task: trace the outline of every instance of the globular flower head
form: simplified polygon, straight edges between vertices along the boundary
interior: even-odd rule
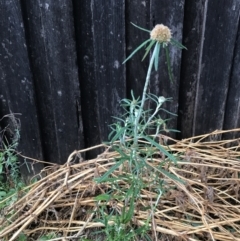
[[[162,24],[157,24],[150,33],[150,36],[152,40],[155,40],[159,42],[160,43],[168,44],[169,41],[170,43],[171,37],[171,30],[166,26]]]

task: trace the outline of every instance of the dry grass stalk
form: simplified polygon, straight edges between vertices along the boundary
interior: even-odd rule
[[[165,166],[167,170],[185,181],[184,185],[165,176],[158,176],[164,178],[168,186],[168,192],[163,195],[152,220],[154,236],[160,233],[164,237],[171,237],[175,240],[212,240],[227,241],[240,240],[240,161],[239,139],[220,141],[208,141],[212,135],[219,136],[228,131],[217,131],[212,133],[179,141],[171,140],[175,142],[168,147],[179,160],[178,165]],[[0,234],[0,240],[10,236],[9,241],[13,240],[22,232],[30,236],[37,233],[39,235],[52,231],[60,234],[66,238],[81,236],[86,230],[104,227],[102,223],[95,221],[96,212],[101,204],[93,199],[100,194],[104,194],[111,188],[111,184],[95,184],[94,179],[107,171],[113,164],[118,154],[107,150],[95,159],[78,163],[71,163],[75,156],[87,150],[76,151],[71,154],[66,164],[61,166],[54,166],[43,170],[43,178],[30,186],[28,191],[16,202],[5,210],[5,217],[0,224],[3,229]],[[141,191],[142,201],[137,203],[133,222],[139,226],[144,225],[144,221],[149,218],[149,211],[144,211],[147,206],[157,198],[157,194],[153,192],[153,188],[146,188]],[[109,200],[108,206],[121,212],[124,203],[118,200]],[[147,161],[154,169],[162,159],[161,155],[156,154],[155,159]],[[125,170],[121,167],[112,174],[118,175]],[[240,128],[228,132],[240,132]],[[129,185],[123,181],[118,185]],[[150,177],[145,177],[147,183]]]

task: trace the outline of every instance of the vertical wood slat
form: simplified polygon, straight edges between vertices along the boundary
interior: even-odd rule
[[[119,116],[121,112],[120,107],[120,100],[126,96],[126,86],[125,67],[121,64],[124,58],[125,46],[124,1],[88,1],[80,2],[74,0],[75,18],[75,22],[78,50],[78,57],[80,81],[81,85],[83,118],[86,146],[93,146],[108,140],[109,129],[109,125],[114,122],[113,116]],[[87,154],[88,159],[96,156],[100,150],[95,150]]]
[[[170,81],[167,66],[166,60],[166,56],[162,48],[161,53],[161,57],[158,71],[152,73],[152,79],[150,83],[151,87],[150,88],[152,93],[158,96],[163,96],[166,98],[173,97],[173,101],[164,104],[164,108],[173,113],[178,115],[178,101],[179,89],[180,77],[181,57],[182,51],[174,46],[170,46],[170,59],[173,77],[173,82]],[[161,0],[151,0],[151,7],[150,5],[152,28],[157,24],[163,24],[167,26],[171,29],[172,35],[173,38],[181,43],[182,41],[183,18],[184,14],[184,0],[175,1]],[[166,113],[161,113],[161,117],[164,119],[171,117],[173,119],[167,124],[168,128],[177,129],[177,117],[173,117],[165,114]],[[174,132],[169,134],[175,137]]]
[[[18,149],[23,155],[43,160],[42,151],[35,101],[35,94],[34,87],[32,83],[32,75],[30,70],[23,23],[19,1],[15,0],[10,0],[8,1],[1,1],[0,4],[1,19],[0,24],[1,37],[0,56],[0,113],[1,117],[13,113],[21,113],[15,116],[20,120],[20,125],[14,122],[14,118],[6,118],[8,124],[10,129],[14,133],[16,129],[20,129],[20,137]],[[27,180],[33,175],[35,174],[30,166],[23,165],[27,161],[20,158],[20,167],[23,178]],[[38,172],[42,169],[41,163],[34,166],[35,171]]]
[[[149,38],[149,34],[137,28],[130,23],[134,23],[140,27],[150,30],[150,0],[140,2],[137,0],[127,0],[126,3],[126,14],[127,12],[126,19],[126,51],[127,57],[143,42]],[[148,67],[149,62],[147,57],[143,62],[142,60],[144,52],[142,48],[138,53],[133,56],[126,64],[127,82],[127,94],[128,98],[131,98],[131,91],[133,91],[135,98],[142,96],[143,89]]]
[[[199,64],[200,60],[201,50],[201,45],[203,27],[204,15],[206,15],[205,0],[194,1],[190,0],[185,0],[184,20],[183,37],[183,43],[188,49],[182,53],[181,76],[180,84],[179,97],[178,122],[178,129],[182,131],[178,137],[183,138],[191,137],[193,133],[193,122],[195,103]]]
[[[122,111],[119,104],[122,98],[125,98],[126,94],[126,81],[125,66],[121,65],[122,61],[125,57],[125,18],[124,14],[125,8],[125,1],[121,0],[117,1],[113,0],[93,0],[91,1],[93,24],[92,28],[93,34],[94,62],[94,72],[97,90],[97,103],[96,108],[94,111],[97,116],[100,133],[100,141],[107,141],[110,128],[108,126],[114,122],[112,116],[119,116]]]
[[[76,42],[78,58],[79,73],[80,81],[81,97],[82,111],[83,115],[82,116],[83,121],[85,146],[86,147],[97,145],[101,143],[100,132],[100,126],[97,113],[97,85],[95,76],[95,72],[93,38],[94,38],[92,28],[93,24],[92,13],[92,5],[91,1],[87,0],[73,0],[73,5],[75,20]],[[101,150],[94,149],[90,152],[88,152],[86,158],[93,158],[97,156]]]
[[[64,0],[50,1],[39,0],[37,1],[23,1],[23,5],[25,20],[25,24],[27,27],[27,36],[32,69],[37,93],[38,106],[40,115],[40,124],[43,141],[44,153],[45,159],[60,164],[64,163],[71,152],[84,146],[82,122],[81,117],[81,105],[79,84],[74,29],[73,13],[71,1]]]
[[[221,0],[217,3],[212,1],[207,1],[207,11],[204,35],[204,42],[201,61],[199,68],[200,73],[197,85],[196,100],[194,112],[193,135],[196,135],[213,131],[216,129],[222,129],[224,118],[225,104],[227,96],[231,66],[231,62],[233,58],[234,45],[236,38],[239,14],[240,2],[236,0],[226,1]],[[234,5],[235,10],[232,9]]]
[[[239,128],[240,126],[240,73],[240,20],[238,17],[238,35],[235,47],[234,55],[230,80],[229,85],[228,95],[225,110],[224,126],[223,129],[228,130],[228,129]],[[235,138],[239,138],[239,134],[237,137],[236,133],[231,133],[224,135],[224,138],[229,138],[227,139]]]

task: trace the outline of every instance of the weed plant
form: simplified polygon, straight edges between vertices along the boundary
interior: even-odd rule
[[[164,192],[170,188],[164,181],[164,175],[176,181],[181,181],[175,176],[167,172],[166,165],[177,164],[177,159],[170,151],[165,149],[159,142],[159,136],[162,130],[166,130],[166,120],[161,119],[161,113],[166,112],[171,115],[174,115],[163,108],[163,104],[171,99],[161,96],[157,96],[147,92],[153,67],[158,71],[159,60],[161,51],[165,51],[168,71],[170,80],[173,81],[170,63],[169,50],[169,45],[173,45],[181,49],[186,48],[172,38],[170,29],[162,24],[156,25],[152,31],[141,28],[133,24],[136,27],[150,34],[150,38],[142,43],[124,62],[128,61],[137,51],[145,47],[145,52],[143,59],[152,51],[148,68],[145,84],[141,98],[135,98],[133,91],[131,93],[132,99],[123,99],[122,104],[125,114],[120,118],[115,116],[116,122],[111,125],[111,132],[109,136],[111,149],[119,153],[119,157],[114,165],[102,176],[95,180],[99,183],[110,183],[111,187],[108,193],[103,195],[99,195],[96,199],[99,203],[99,211],[96,215],[99,221],[103,223],[105,227],[104,231],[107,241],[113,241],[144,240],[152,240],[149,234],[150,225],[154,220],[154,212]],[[145,221],[145,225],[139,228],[134,224],[133,219],[136,210],[143,201],[141,190],[146,187],[156,194],[145,209],[149,210],[149,218]],[[160,156],[164,156],[157,166],[151,165],[151,161],[155,158],[157,152]],[[150,110],[144,108],[147,101],[152,102],[156,107]],[[120,201],[124,203],[123,207],[119,208],[109,204]],[[118,175],[113,175],[113,172],[121,169]],[[151,135],[148,133],[155,133]]]
[[[20,137],[20,132],[18,127],[17,129],[18,124],[16,125],[12,125],[16,127],[15,128],[13,136],[10,143],[5,136],[5,130],[2,130],[1,136],[2,136],[1,140],[0,157],[0,209],[5,207],[9,205],[16,200],[17,196],[18,195],[15,195],[24,185],[20,178],[19,165],[18,160],[16,154],[16,150],[18,146]],[[5,116],[3,117],[9,117],[11,121],[15,123],[18,121],[14,116],[12,113],[11,115]],[[10,200],[7,198],[11,196]]]
[[[181,49],[186,48],[172,38],[170,29],[162,24],[158,25],[151,31],[139,27],[133,24],[136,27],[150,34],[150,38],[142,43],[124,62],[128,61],[136,52],[145,47],[144,60],[149,53],[151,53],[147,74],[143,91],[141,98],[135,98],[133,90],[131,93],[131,99],[123,99],[121,104],[125,112],[122,117],[115,117],[116,123],[111,125],[111,132],[109,135],[110,142],[108,143],[113,151],[116,151],[119,155],[114,164],[103,176],[96,178],[96,182],[110,185],[109,191],[96,197],[98,208],[95,214],[95,220],[103,223],[105,229],[95,232],[97,239],[93,240],[124,241],[129,241],[136,240],[149,241],[154,239],[158,240],[154,231],[154,215],[155,210],[159,203],[163,194],[170,188],[164,180],[164,175],[170,178],[177,182],[182,182],[178,178],[168,172],[166,166],[177,164],[177,159],[171,152],[162,146],[159,140],[161,131],[167,130],[166,123],[168,121],[161,118],[161,113],[166,112],[171,115],[175,116],[163,108],[164,103],[172,99],[161,96],[157,96],[147,92],[150,81],[151,73],[153,69],[158,70],[159,60],[161,51],[165,51],[168,71],[170,80],[173,81],[170,63],[169,52],[169,45],[173,45]],[[0,203],[6,205],[1,199],[6,198],[9,194],[10,187],[17,191],[19,180],[18,164],[15,152],[19,139],[19,130],[16,128],[16,135],[11,144],[3,144],[3,148],[0,153],[0,178],[4,177],[4,170],[10,170],[10,174],[12,182],[10,186],[4,186],[2,180],[0,180]],[[134,221],[134,215],[141,209],[147,210],[149,214],[148,218],[142,226],[137,225]],[[143,189],[148,189],[151,194],[156,194],[151,197],[152,201],[144,205],[144,198],[142,192]],[[54,233],[50,233],[40,237],[39,240],[53,240],[58,239]],[[153,102],[154,109],[145,109],[146,102]],[[26,235],[21,234],[18,239],[24,241],[27,240]],[[159,158],[158,165],[152,165],[154,159]],[[92,241],[89,239],[80,239],[79,240]],[[118,203],[124,204],[119,206]]]
[[[6,136],[6,132],[7,128],[6,128],[0,132],[0,137],[1,135],[0,142],[0,219],[3,215],[6,218],[4,214],[4,209],[9,206],[13,203],[18,200],[18,192],[26,186],[24,182],[21,180],[19,168],[19,164],[18,159],[16,154],[16,150],[19,144],[20,136],[20,130],[19,128],[20,124],[18,119],[12,114],[4,116],[1,120],[6,117],[9,118],[12,123],[12,125],[15,129],[13,131],[13,136],[9,142]],[[19,241],[27,241],[26,236],[22,232],[17,239]],[[9,214],[12,215],[13,213]],[[1,226],[0,231],[1,233]]]

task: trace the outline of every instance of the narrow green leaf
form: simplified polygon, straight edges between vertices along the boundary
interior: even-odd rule
[[[163,174],[169,178],[175,181],[179,182],[183,184],[185,184],[185,182],[184,181],[173,174],[172,174],[165,170],[160,167],[156,168]]]
[[[165,48],[166,54],[167,64],[169,77],[171,82],[173,83],[173,78],[172,73],[170,60],[168,47]]]
[[[116,128],[118,127],[115,128],[111,126],[109,127],[113,130],[109,133],[108,138],[108,140],[112,141],[111,140],[112,136],[114,135],[115,136],[116,131],[117,133]]]
[[[158,98],[155,97],[157,96],[150,94],[146,95],[148,96],[148,100],[149,99],[156,103],[157,105],[158,103]]]
[[[132,100],[126,99],[122,99],[121,102],[128,103],[126,104],[130,105]]]
[[[150,41],[151,41],[151,39],[147,39],[149,40],[144,41],[141,45],[134,50],[126,60],[124,60],[123,64],[127,62],[133,55],[145,45]]]
[[[101,194],[95,197],[94,198],[95,201],[109,201],[111,197],[109,194]]]
[[[159,110],[163,111],[169,114],[175,116],[179,116],[177,114],[167,111],[166,109],[160,108]]]
[[[130,202],[130,206],[124,218],[123,223],[125,223],[125,224],[129,222],[132,218],[134,213],[134,198],[131,198]]]
[[[111,117],[117,120],[119,120],[119,121],[124,123],[126,121],[124,119],[117,117],[113,117],[115,116]],[[114,125],[118,125],[116,124],[111,124]]]
[[[118,146],[117,146],[113,149],[120,154],[121,158],[121,160],[122,158],[124,162],[125,161],[129,160],[129,156],[127,155],[126,154],[122,148]]]
[[[171,37],[170,43],[176,46],[181,49],[186,49],[187,51],[187,48],[183,45],[177,41],[172,38]]]
[[[158,68],[159,58],[160,48],[161,46],[159,42],[157,42],[155,46],[156,50],[154,58],[155,58],[154,61],[155,70],[156,72]]]
[[[138,26],[135,24],[131,22],[131,24],[137,28],[139,28],[139,29],[147,32],[150,33],[151,31]]]
[[[117,177],[115,178],[109,177],[105,179],[104,182],[114,183],[115,182],[119,180],[121,180],[121,178]]]
[[[156,142],[150,137],[148,136],[143,136],[142,138],[148,141],[154,146],[156,147],[164,154],[172,161],[173,161],[175,165],[177,163],[177,159],[174,157],[175,156],[171,154],[167,151],[160,145]]]
[[[154,40],[152,40],[146,49],[146,51],[142,59],[142,62],[148,54],[155,42],[156,44],[156,41]]]
[[[168,129],[169,132],[175,132],[180,133],[181,131],[174,129]]]
[[[115,131],[116,133],[112,138],[111,136],[113,135],[110,136],[109,134],[109,139],[111,139],[111,142],[114,142],[119,139],[120,136],[122,136],[125,130],[124,126],[123,128],[119,129],[121,130]],[[111,132],[111,134],[112,134],[115,132]]]
[[[138,102],[140,98],[139,96],[137,99],[135,98],[133,90],[131,90],[131,94],[132,98],[131,103],[133,101],[137,101]]]
[[[105,173],[104,174],[104,175],[99,178],[95,178],[95,181],[98,183],[104,182],[106,178],[118,168],[125,160],[126,159],[123,159],[119,161],[113,166]]]

